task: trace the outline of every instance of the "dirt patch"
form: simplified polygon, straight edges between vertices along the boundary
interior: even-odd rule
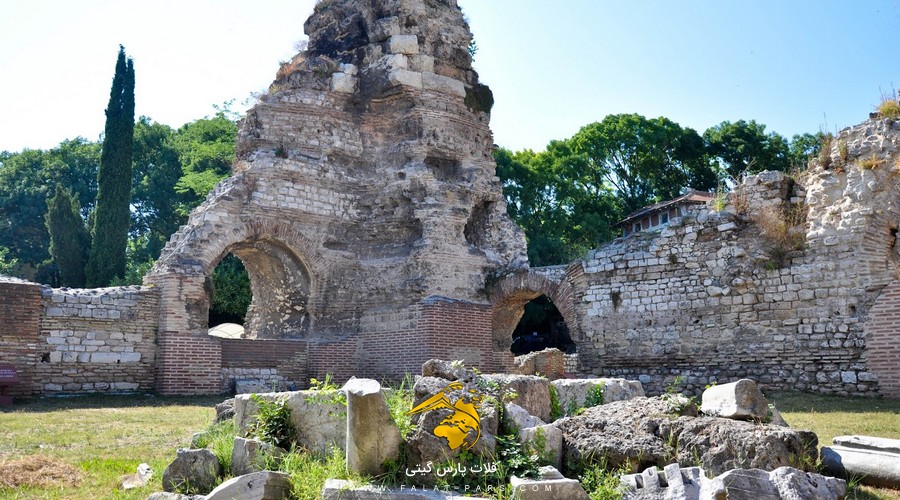
[[[77,486],[82,478],[82,472],[77,468],[57,458],[38,455],[34,455],[11,461],[0,462],[0,487],[16,488],[20,487]]]

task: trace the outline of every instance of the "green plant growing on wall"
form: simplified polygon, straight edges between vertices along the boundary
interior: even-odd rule
[[[558,419],[563,416],[563,412],[561,406],[558,395],[558,391],[554,385],[550,383],[549,390],[550,394],[550,398],[551,414],[550,412],[551,421],[554,421]]]
[[[286,404],[286,399],[278,399],[274,401],[269,401],[256,394],[252,394],[251,399],[257,406],[258,410],[256,418],[248,427],[247,436],[254,437],[278,447],[286,449],[290,449],[296,438],[297,434],[291,419],[291,410]]]

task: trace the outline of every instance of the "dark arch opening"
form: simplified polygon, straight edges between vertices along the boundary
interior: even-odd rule
[[[247,312],[253,299],[249,276],[242,261],[235,255],[231,253],[221,260],[212,274],[210,295],[209,326],[213,327],[225,323],[244,325]]]
[[[514,354],[519,355],[542,350],[546,348],[556,348],[568,354],[576,353],[576,346],[570,337],[568,327],[560,311],[546,295],[542,295],[525,304],[523,314],[512,335],[513,339],[511,350]]]

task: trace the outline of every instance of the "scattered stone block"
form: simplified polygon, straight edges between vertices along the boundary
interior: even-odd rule
[[[257,395],[269,401],[285,398],[287,407],[291,409],[291,421],[298,433],[296,444],[317,452],[325,452],[331,444],[344,450],[346,439],[346,407],[340,403],[327,401],[327,395],[321,391],[311,391],[307,390],[278,393],[263,393]],[[235,424],[239,434],[245,434],[249,425],[254,420],[258,408],[247,393],[235,397]]]
[[[163,489],[167,492],[174,492],[182,488],[189,486],[193,491],[208,492],[213,489],[221,472],[221,468],[217,458],[210,449],[177,449],[176,459],[167,466],[163,474],[162,481]]]
[[[235,414],[234,409],[235,402],[234,398],[229,398],[215,406],[216,416],[213,423],[218,423],[226,420],[233,419]]]
[[[138,466],[135,474],[125,476],[120,479],[123,490],[138,488],[145,486],[152,476],[152,470],[149,465],[145,463],[142,463]]]
[[[266,454],[270,454],[275,457],[281,456],[286,451],[267,443],[263,442],[257,439],[248,439],[235,436],[232,453],[232,470],[236,476],[254,473],[264,469],[264,459]]]
[[[618,378],[594,378],[590,379],[561,379],[550,382],[556,389],[561,408],[564,413],[569,414],[571,409],[584,407],[586,399],[593,388],[599,385],[603,387],[603,403],[626,400],[636,397],[644,397],[645,395],[642,384],[638,381],[634,381]]]
[[[542,350],[515,357],[515,373],[526,375],[534,375],[539,374],[547,378],[552,381],[565,377],[565,356],[563,352],[555,348],[548,348]]]
[[[793,499],[837,500],[846,496],[847,485],[843,480],[805,472],[789,467],[782,467],[770,472],[759,469],[738,469],[730,470],[711,480],[705,481],[700,492],[700,499],[716,500],[723,498],[730,500]]]
[[[146,500],[204,500],[206,496],[200,495],[186,495],[177,493],[165,492],[155,492],[148,496]]]
[[[530,375],[492,374],[482,376],[485,380],[497,382],[503,391],[511,391],[517,393],[517,398],[514,400],[515,404],[523,408],[531,414],[546,422],[550,420],[550,394],[549,390],[550,382],[546,378]]]
[[[822,447],[821,456],[824,468],[827,473],[846,478],[860,478],[861,483],[873,486],[900,489],[900,440],[863,436],[840,436],[833,439],[834,446]]]
[[[232,478],[217,487],[204,498],[207,500],[282,500],[290,497],[290,475],[286,473],[270,471],[261,471]]]
[[[519,438],[521,443],[530,445],[538,455],[543,465],[550,465],[558,469],[562,467],[563,439],[562,430],[552,425],[548,424],[519,430]]]
[[[540,469],[541,479],[530,479],[513,476],[510,481],[513,491],[512,499],[523,500],[555,500],[559,499],[576,500],[588,500],[589,497],[578,480],[565,478],[556,468],[547,466]]]
[[[742,379],[735,382],[710,387],[703,392],[702,399],[701,412],[706,415],[734,419],[749,419],[762,420],[766,419],[768,412],[768,402],[763,394],[759,390],[755,382],[749,379]]]
[[[503,424],[510,429],[523,429],[536,427],[545,425],[546,422],[531,414],[523,408],[513,403],[507,403],[504,408],[503,417]]]
[[[393,420],[383,394],[380,383],[376,380],[351,378],[341,389],[347,396],[347,423],[346,454],[348,470],[362,474],[376,476],[386,472],[384,464],[387,460],[396,460],[399,455],[401,440],[400,432]]]
[[[437,359],[431,359],[422,364],[422,377],[428,377],[439,378],[448,381],[462,380],[467,381],[474,378],[474,372],[461,365],[454,366],[454,362]]]

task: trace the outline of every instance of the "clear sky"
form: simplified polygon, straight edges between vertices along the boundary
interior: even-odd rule
[[[569,137],[581,127],[611,114],[636,112],[649,117],[664,116],[700,132],[724,120],[753,119],[786,136],[825,129],[832,131],[863,121],[881,97],[900,85],[900,3],[896,0],[755,0],[751,1],[695,0],[458,0],[469,19],[479,48],[474,65],[494,93],[496,101],[491,122],[497,144],[514,149],[543,149],[549,140]],[[238,104],[269,85],[281,61],[293,56],[295,43],[304,38],[302,24],[312,11],[314,0],[0,0],[0,151],[50,147],[79,135],[95,140],[101,132],[119,42],[135,63],[137,113],[174,127],[215,112],[211,106],[234,98]]]

